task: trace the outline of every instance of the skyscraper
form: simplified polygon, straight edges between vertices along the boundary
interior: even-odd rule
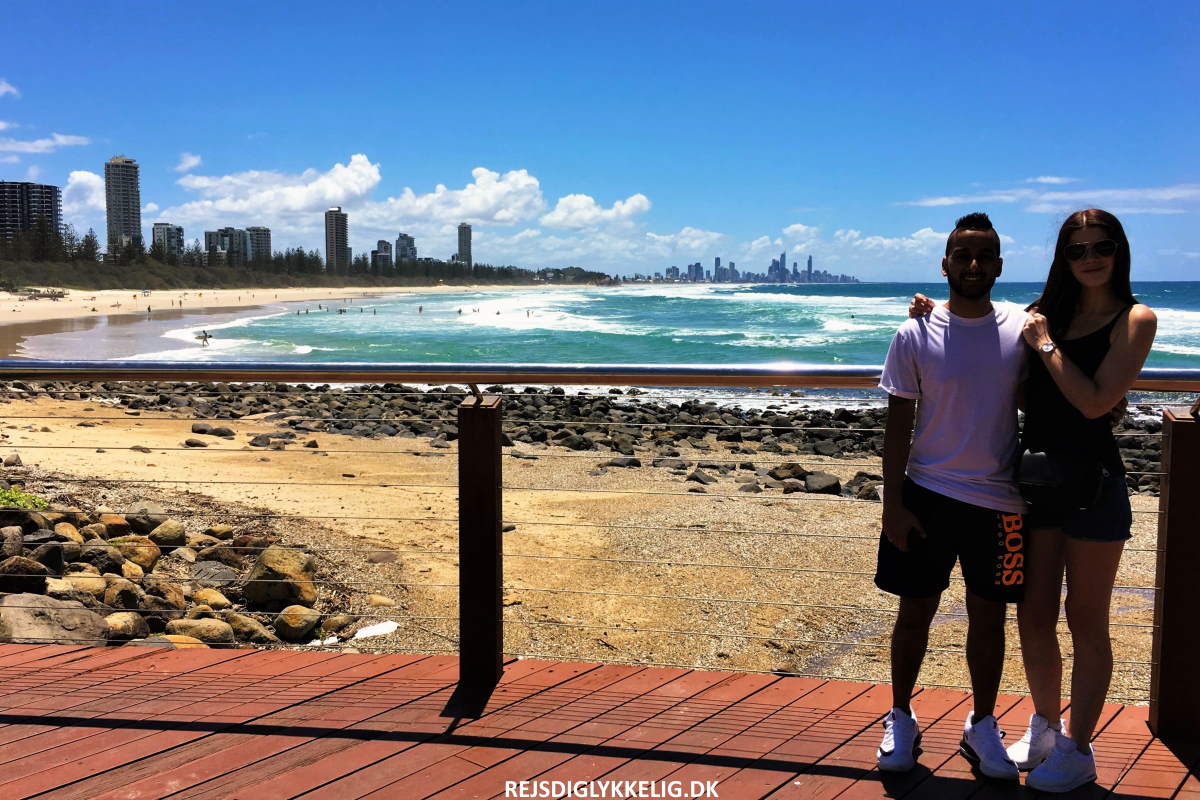
[[[414,237],[402,232],[398,234],[395,246],[394,257],[397,263],[403,260],[415,260],[417,257],[417,250]]]
[[[470,225],[466,223],[461,223],[458,227],[458,247],[457,260],[469,267],[473,266],[472,251],[472,230]]]
[[[13,239],[20,231],[34,228],[39,218],[45,217],[54,231],[61,231],[61,192],[59,187],[25,182],[14,182],[0,181],[0,239]]]
[[[142,237],[141,220],[139,167],[136,160],[121,156],[113,156],[105,165],[106,212],[107,216],[107,251],[110,259],[118,258],[123,247]]]
[[[246,229],[249,238],[250,262],[255,263],[264,263],[270,260],[273,254],[271,232],[270,228],[261,226],[251,226]]]
[[[390,242],[386,240],[378,240],[376,249],[371,251],[370,255],[372,272],[378,272],[392,266],[392,246]]]
[[[348,215],[342,211],[342,207],[331,207],[325,213],[326,267],[327,271],[332,272],[344,273],[348,271],[351,261],[351,253],[348,243]]]
[[[178,261],[182,256],[184,248],[184,230],[181,226],[177,226],[170,223],[157,222],[152,225],[152,245],[157,245],[168,258]]]
[[[807,281],[811,283],[813,279],[813,260],[810,254],[807,258]]]

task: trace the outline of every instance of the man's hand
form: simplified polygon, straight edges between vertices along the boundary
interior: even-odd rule
[[[935,306],[934,301],[920,293],[915,293],[908,308],[908,317],[913,318],[923,316],[932,312]]]
[[[910,532],[923,539],[927,536],[923,527],[915,515],[910,512],[901,502],[886,502],[886,493],[882,521],[883,533],[899,551],[906,552],[910,549]]]

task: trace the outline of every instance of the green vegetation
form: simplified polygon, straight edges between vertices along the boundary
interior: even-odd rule
[[[99,262],[99,242],[93,229],[80,238],[68,224],[60,235],[40,219],[37,225],[11,240],[0,239],[0,288],[11,290],[24,286],[56,286],[88,290],[109,289],[152,289],[281,288],[306,286],[409,286],[486,284],[587,283],[608,282],[608,276],[576,267],[535,271],[512,266],[468,265],[431,259],[407,260],[375,270],[366,255],[359,255],[345,272],[329,272],[317,250],[290,249],[243,264],[207,265],[208,258],[198,239],[179,258],[154,247],[147,253],[140,239],[127,246],[114,260]]]
[[[17,488],[0,488],[0,507],[14,507],[27,509],[40,510],[47,508],[49,504],[45,499]]]

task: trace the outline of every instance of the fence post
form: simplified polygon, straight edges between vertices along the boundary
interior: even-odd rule
[[[498,396],[469,396],[458,406],[459,446],[458,482],[459,496],[459,615],[460,689],[488,691],[497,684],[502,674],[503,633],[502,628],[502,493],[501,442],[502,398]]]
[[[1169,409],[1164,412],[1161,471],[1165,473],[1160,483],[1157,567],[1149,716],[1150,727],[1160,739],[1200,743],[1200,682],[1196,679],[1200,656],[1200,638],[1197,634],[1197,613],[1200,608],[1200,582],[1197,578],[1197,569],[1200,565],[1200,436],[1200,421]]]

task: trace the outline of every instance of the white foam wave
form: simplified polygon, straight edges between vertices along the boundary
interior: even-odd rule
[[[1156,341],[1152,348],[1153,351],[1180,355],[1189,355],[1200,356],[1200,346],[1195,346],[1160,342]]]

